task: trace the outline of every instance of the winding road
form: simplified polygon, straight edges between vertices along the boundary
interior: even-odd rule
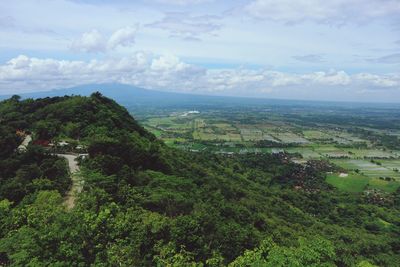
[[[72,185],[70,189],[67,193],[65,197],[64,203],[67,209],[72,209],[75,205],[76,195],[82,192],[83,188],[84,181],[79,174],[79,166],[76,160],[78,156],[71,154],[54,154],[67,160],[71,179],[72,181]],[[19,151],[24,152],[27,150],[27,146],[32,140],[32,135],[26,135],[22,143],[18,148]]]
[[[67,208],[68,209],[72,209],[75,205],[75,203],[76,195],[82,192],[83,188],[84,181],[82,179],[79,174],[79,166],[76,160],[77,156],[76,155],[66,154],[55,154],[58,156],[67,159],[71,178],[72,182],[72,185],[70,189],[67,193],[65,198],[64,203]]]

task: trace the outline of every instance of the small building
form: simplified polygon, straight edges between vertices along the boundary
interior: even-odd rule
[[[50,141],[48,140],[39,139],[34,141],[33,142],[34,145],[38,145],[44,147],[49,147],[50,145]]]
[[[87,153],[83,153],[78,155],[79,158],[84,160],[85,159],[90,155]]]
[[[57,145],[61,147],[67,146],[70,144],[68,142],[64,141],[60,141],[60,143],[59,141]]]

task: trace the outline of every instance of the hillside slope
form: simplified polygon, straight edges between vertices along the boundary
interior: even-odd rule
[[[28,266],[226,266],[351,266],[372,263],[381,266],[400,266],[400,228],[399,192],[390,195],[385,202],[376,203],[364,196],[339,193],[326,184],[322,169],[311,163],[306,168],[289,162],[286,155],[236,155],[229,157],[211,154],[194,154],[168,148],[140,126],[120,105],[96,92],[89,97],[69,96],[20,101],[17,96],[0,103],[0,265]],[[68,211],[61,203],[70,185],[65,161],[51,154],[59,151],[89,154],[79,162],[85,185],[74,208]],[[33,141],[23,153],[16,151],[23,133],[32,133]],[[294,189],[297,184],[302,184],[301,189]]]

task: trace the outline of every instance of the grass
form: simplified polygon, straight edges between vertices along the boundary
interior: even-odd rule
[[[391,193],[396,191],[400,186],[400,181],[387,181],[379,178],[373,177],[368,176],[364,174],[359,174],[352,172],[350,172],[347,177],[340,177],[339,174],[331,174],[327,175],[326,182],[332,185],[340,190],[348,192],[361,192],[367,189],[378,189],[387,192]]]
[[[376,160],[376,161],[381,163],[382,165],[383,166],[389,169],[394,170],[392,169],[396,169],[400,170],[400,160]],[[396,174],[396,175],[400,177],[400,172]]]
[[[240,133],[244,141],[256,141],[263,140],[263,133],[261,130],[254,128],[249,128],[251,129],[245,128],[241,128],[240,131]]]
[[[315,148],[313,149],[319,153],[322,153],[336,151],[344,151],[342,150],[337,148],[333,145],[325,145],[317,144],[313,144],[313,146],[311,147]]]
[[[304,133],[303,134],[306,139],[326,140],[332,138],[332,136],[328,134],[321,131],[315,130],[306,130],[302,132]]]
[[[161,137],[161,136],[163,132],[160,130],[156,128],[149,126],[145,125],[145,127],[144,125],[145,129],[149,131],[153,134],[158,138]]]
[[[365,142],[369,143],[367,141],[351,134],[346,132],[338,132],[337,136],[341,138],[343,138],[352,142]]]
[[[240,142],[241,141],[241,137],[240,134],[230,133],[228,133],[228,134],[230,141]]]
[[[400,185],[400,183],[396,181],[387,181],[379,179],[374,178],[369,180],[369,184],[368,187],[374,189],[379,189],[390,193],[395,192]]]
[[[304,159],[319,159],[321,156],[312,149],[307,147],[292,147],[290,148],[286,148],[285,151],[289,153],[298,153],[302,155]]]
[[[381,158],[387,158],[396,157],[396,155],[388,151],[385,151],[377,149],[345,149],[348,151],[352,152],[355,157],[359,157],[362,158],[366,157]]]
[[[374,169],[372,168],[380,167],[374,163],[371,163],[371,162],[367,160],[349,159],[335,159],[330,161],[334,162],[333,163],[345,169],[352,170],[354,170],[359,169],[360,171],[365,170]]]
[[[348,192],[361,192],[367,187],[369,180],[367,177],[361,175],[353,174],[349,174],[349,176],[345,177],[341,177],[337,174],[329,174],[326,179],[326,182],[332,185],[340,190]]]
[[[265,140],[276,142],[280,142],[272,136],[268,134],[265,134],[264,132],[262,139]]]
[[[309,141],[300,136],[295,134],[291,132],[278,132],[270,135],[274,136],[277,139],[281,140],[284,143],[293,143],[304,144],[309,143]]]
[[[379,162],[383,162],[381,166],[368,160],[350,159],[336,159],[330,161],[345,169],[350,170],[354,170],[358,169],[361,173],[371,178],[390,177],[400,179],[400,173],[393,171],[393,168],[387,167],[386,168],[385,164],[389,164],[388,161],[376,160]]]
[[[367,189],[378,189],[387,192],[391,193],[396,191],[400,187],[400,183],[396,181],[387,181],[376,178],[372,178],[358,174],[350,173],[347,177],[341,177],[337,174],[329,174],[326,179],[326,182],[332,185],[340,190],[348,192],[361,192]]]
[[[232,125],[225,123],[217,123],[213,124],[213,126],[221,129],[227,131],[236,131],[236,127],[235,129]]]

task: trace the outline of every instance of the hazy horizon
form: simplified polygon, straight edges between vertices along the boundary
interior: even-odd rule
[[[330,104],[337,105],[353,104],[357,106],[374,106],[376,105],[390,107],[400,107],[400,102],[390,101],[369,101],[345,100],[313,99],[287,98],[272,97],[264,96],[260,97],[248,96],[222,95],[214,95],[198,92],[184,92],[164,91],[144,88],[122,83],[97,83],[92,84],[85,84],[64,88],[46,89],[38,91],[36,90],[30,90],[25,92],[4,94],[0,94],[0,101],[16,95],[20,96],[24,99],[29,98],[38,98],[69,95],[75,95],[88,96],[94,92],[106,93],[106,96],[120,103],[121,99],[127,103],[135,103],[135,97],[140,96],[141,98],[143,90],[148,98],[157,96],[154,100],[161,104],[165,101],[164,96],[169,95],[168,100],[178,95],[183,97],[187,100],[195,101],[195,97],[203,97],[200,99],[225,99],[229,104],[229,99],[236,100],[231,103],[236,103],[239,99],[254,101],[265,104],[271,101],[291,103],[299,102],[304,104],[307,103],[316,103],[330,105]],[[245,101],[244,105],[251,105],[249,101]],[[177,101],[182,101],[180,97]],[[140,90],[139,96],[137,90]],[[110,93],[116,93],[114,95]]]

